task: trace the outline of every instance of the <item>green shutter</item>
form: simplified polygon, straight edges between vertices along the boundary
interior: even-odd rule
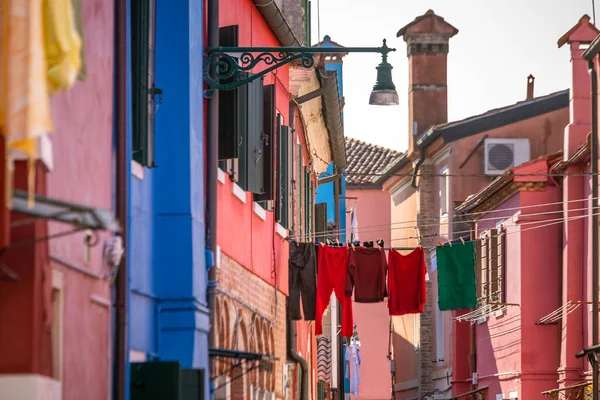
[[[291,157],[291,153],[289,151],[289,144],[291,141],[288,127],[280,124],[279,129],[278,160],[277,168],[278,172],[277,197],[276,205],[277,215],[277,219],[282,226],[289,229],[289,214],[288,209],[289,205],[290,181],[289,161]]]
[[[238,157],[239,141],[239,108],[240,106],[238,96],[243,95],[244,90],[236,89],[232,90],[223,90],[219,91],[219,160],[233,159]],[[232,47],[238,46],[238,25],[233,25],[219,28],[219,46]],[[234,80],[231,77],[229,81]]]
[[[317,240],[324,241],[326,235],[323,233],[327,231],[327,205],[326,201],[321,203],[315,203],[315,231],[317,235]]]
[[[153,140],[153,95],[151,91],[154,82],[153,78],[154,50],[154,15],[155,5],[154,0],[131,0],[131,22],[132,82],[132,156],[134,160],[145,166],[153,166],[153,155],[149,154],[149,147],[154,144],[149,142],[149,137]]]
[[[254,197],[255,201],[267,201],[274,200],[274,173],[275,167],[274,163],[275,155],[275,145],[276,107],[275,97],[276,87],[273,83],[263,87],[264,94],[263,99],[264,103],[263,112],[263,146],[264,150],[263,157],[263,175],[264,193],[255,195]]]
[[[248,189],[248,175],[247,171],[248,155],[248,97],[249,85],[243,85],[237,89],[238,93],[238,108],[237,112],[238,146],[238,185],[247,191]],[[248,74],[242,72],[241,77],[242,79],[246,78]]]
[[[264,126],[263,122],[264,118],[263,111],[264,106],[263,101],[263,78],[255,80],[248,84],[247,119],[247,157],[245,165],[247,176],[247,191],[257,194],[265,193],[264,176],[264,150],[263,130]]]

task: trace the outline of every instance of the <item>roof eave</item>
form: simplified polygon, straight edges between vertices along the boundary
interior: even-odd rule
[[[341,171],[346,167],[347,163],[344,134],[342,119],[342,109],[338,86],[337,75],[336,71],[330,71],[319,69],[317,75],[320,82],[325,91],[322,97],[322,106],[325,124],[329,134],[329,140],[332,157],[336,171]]]
[[[253,0],[255,5],[265,20],[267,24],[282,46],[291,47],[300,47],[300,42],[292,30],[276,3],[272,0]]]

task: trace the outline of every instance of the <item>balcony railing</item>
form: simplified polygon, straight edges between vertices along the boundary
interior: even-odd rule
[[[542,395],[551,399],[568,400],[592,400],[592,386],[591,382],[585,382],[580,384],[562,388],[542,392]]]
[[[489,388],[485,387],[481,388],[468,392],[462,394],[451,398],[451,400],[487,400],[488,398],[488,389]]]

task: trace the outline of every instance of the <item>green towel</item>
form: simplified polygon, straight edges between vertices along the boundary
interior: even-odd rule
[[[451,247],[448,245],[436,247],[436,252],[438,271],[438,293],[439,309],[443,311],[476,308],[477,304],[476,291],[475,260],[475,250],[473,241],[469,241],[464,244],[455,244]]]

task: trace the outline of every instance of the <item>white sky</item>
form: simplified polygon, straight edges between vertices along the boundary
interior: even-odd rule
[[[395,34],[403,26],[431,8],[460,31],[450,42],[450,51],[448,59],[448,100],[449,122],[524,100],[526,93],[526,78],[531,72],[535,77],[535,96],[542,95],[568,88],[570,84],[570,70],[568,46],[558,49],[556,41],[585,14],[592,16],[592,0],[312,0],[312,42],[317,44],[326,34],[345,47],[380,46],[384,37],[388,40],[388,46],[398,49],[388,58],[394,68],[393,77],[400,99],[400,105],[387,107],[368,105],[368,98],[376,78],[376,65],[381,61],[378,54],[350,54],[344,58],[344,92],[346,103],[344,111],[345,135],[402,151],[407,148],[407,93],[408,67],[405,42]],[[318,34],[317,6],[320,12],[320,38]]]

